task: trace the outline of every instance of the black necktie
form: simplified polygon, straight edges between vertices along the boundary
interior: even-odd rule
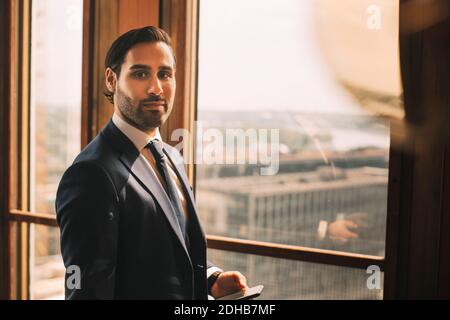
[[[167,192],[169,197],[177,219],[182,232],[183,238],[186,239],[186,226],[185,219],[183,214],[183,210],[180,198],[179,198],[175,184],[171,178],[167,162],[169,161],[164,153],[163,148],[162,142],[157,140],[153,140],[147,145],[152,153],[155,159],[157,166],[159,172],[163,178],[166,184],[167,188]]]

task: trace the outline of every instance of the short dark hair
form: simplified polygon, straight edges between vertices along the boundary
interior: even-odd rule
[[[112,44],[107,53],[105,60],[105,70],[110,67],[118,77],[120,76],[121,68],[127,53],[131,48],[137,44],[147,42],[162,42],[167,44],[171,50],[175,61],[175,55],[174,55],[170,37],[164,30],[154,26],[148,26],[131,30],[118,37]],[[104,89],[104,94],[108,100],[112,103],[114,94],[107,89]]]

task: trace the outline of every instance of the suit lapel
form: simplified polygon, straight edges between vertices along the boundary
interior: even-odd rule
[[[176,219],[175,213],[168,197],[165,191],[157,179],[151,171],[146,162],[140,155],[130,140],[110,121],[104,131],[104,135],[116,149],[119,149],[120,153],[120,160],[132,175],[139,181],[146,191],[150,193],[161,208],[169,223],[173,232],[175,233],[184,250],[189,261],[192,265],[185,241],[183,238],[180,227]]]
[[[133,164],[130,168],[123,156],[120,161],[125,164],[136,179],[142,184],[158,203],[165,215],[169,223],[183,247],[187,255],[188,253],[185,242],[183,238],[181,230],[179,225],[176,219],[175,213],[168,197],[165,191],[157,179],[151,171],[144,159],[140,155]]]
[[[198,217],[196,210],[195,201],[194,195],[186,175],[184,173],[184,162],[180,160],[181,161],[174,161],[174,158],[178,159],[180,157],[176,155],[172,155],[166,148],[164,150],[174,169],[179,179],[182,183],[185,195],[189,195],[186,198],[188,202],[188,206],[190,213],[189,218],[197,227],[199,229],[202,240],[206,243],[205,235],[200,223]]]

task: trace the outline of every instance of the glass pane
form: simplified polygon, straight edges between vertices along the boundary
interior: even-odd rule
[[[270,299],[297,300],[301,299],[316,300],[324,300],[328,299],[339,300],[361,299],[368,300],[381,300],[383,296],[383,287],[384,273],[370,269],[370,274],[365,270],[294,261],[290,260],[258,256],[218,250],[208,249],[208,259],[225,270],[236,270],[245,275],[249,286],[264,285],[263,293],[256,299]]]
[[[32,211],[54,213],[54,201],[58,183],[64,171],[80,151],[81,125],[81,87],[82,65],[82,0],[71,0],[67,1],[53,0],[33,1],[32,14],[31,80],[31,152],[32,156],[31,167],[32,174],[31,189],[31,203]]]
[[[207,233],[249,239],[384,256],[390,135],[389,122],[375,115],[374,110],[395,110],[402,108],[398,53],[398,1],[377,1],[378,5],[373,6],[373,1],[357,0],[336,1],[260,0],[207,0],[200,2],[198,108],[196,163],[196,193],[199,210]],[[382,29],[378,27],[375,7],[381,11]]]
[[[20,254],[19,237],[19,233],[20,223],[12,220],[9,224],[9,240],[10,244],[14,249],[10,251],[10,265],[11,263],[10,272],[10,290],[9,295],[12,300],[18,300],[19,298],[18,290],[18,286],[20,282],[20,274],[18,261],[18,257]],[[1,281],[5,281],[2,278]]]
[[[64,299],[64,285],[65,269],[60,250],[59,231],[57,228],[40,225],[31,225],[30,234],[34,241],[34,245],[30,254],[33,258],[30,261],[30,298],[39,300],[48,299],[54,300]]]
[[[30,125],[31,135],[31,162],[30,203],[32,212],[55,213],[54,203],[58,184],[64,171],[71,163],[80,150],[81,124],[81,95],[82,57],[82,0],[45,0],[47,1],[32,1],[31,77]],[[30,290],[32,299],[63,298],[63,277],[64,273],[59,246],[59,229],[36,225],[31,231],[30,264]]]

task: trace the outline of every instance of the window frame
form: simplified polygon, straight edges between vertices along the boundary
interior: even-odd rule
[[[9,51],[5,64],[9,66],[4,74],[8,88],[8,94],[5,95],[4,104],[8,109],[2,125],[10,130],[5,135],[6,143],[3,157],[8,171],[4,174],[3,181],[6,191],[5,196],[5,206],[2,210],[2,228],[7,238],[3,246],[5,260],[4,267],[7,284],[3,287],[2,296],[18,299],[28,299],[29,295],[29,237],[30,225],[26,223],[13,223],[11,209],[29,210],[28,192],[29,174],[29,126],[14,126],[18,123],[28,123],[29,115],[29,88],[30,18],[31,0],[25,0],[20,2],[8,0],[5,6],[4,17],[9,23],[8,29],[9,34],[7,47]],[[17,270],[13,270],[12,266],[16,266]]]
[[[1,1],[0,21],[5,27],[0,29],[0,39],[11,45],[0,48],[0,66],[3,71],[0,92],[0,103],[9,107],[0,109],[0,130],[1,152],[5,156],[0,158],[0,277],[0,298],[14,298],[27,299],[29,295],[29,224],[37,224],[58,227],[53,214],[29,212],[28,196],[29,170],[28,126],[15,125],[20,116],[20,123],[27,123],[29,108],[29,51],[23,48],[29,48],[30,16],[31,0],[18,1]],[[411,249],[414,235],[419,233],[410,225],[413,221],[426,221],[426,214],[411,214],[414,191],[423,189],[414,184],[413,175],[422,170],[432,171],[430,160],[419,167],[411,151],[417,148],[414,141],[406,143],[396,130],[392,130],[389,165],[387,217],[386,229],[385,258],[342,252],[338,252],[295,246],[207,235],[208,248],[300,261],[364,269],[373,264],[378,265],[385,272],[384,291],[383,299],[391,299],[408,295],[408,285],[415,283],[413,270],[430,270],[430,266],[412,267],[410,261],[418,261],[418,252]],[[110,0],[102,1],[84,0],[83,35],[83,61],[82,108],[82,148],[100,131],[113,111],[102,95],[103,83],[103,57],[110,42],[121,30],[118,16],[123,0]],[[169,142],[169,132],[176,128],[185,128],[192,132],[196,113],[197,96],[198,20],[199,0],[185,2],[181,5],[174,0],[164,1],[148,0],[159,6],[158,24],[170,32],[178,58],[177,73],[178,88],[176,109],[185,111],[173,114],[161,131],[164,139]],[[442,199],[443,191],[449,189],[449,155],[448,146],[435,152],[442,160],[441,171],[445,174],[440,186],[442,208],[448,208],[449,200]],[[195,186],[195,167],[192,163],[187,166],[190,182]],[[403,45],[402,68],[404,73],[407,54],[413,54],[416,47],[411,47],[406,54]],[[10,227],[15,221],[17,226],[16,239],[12,240]],[[433,236],[434,228],[424,233],[432,238],[443,236],[439,233]],[[21,269],[11,273],[11,267],[15,263]],[[409,274],[401,273],[403,266],[408,268]],[[424,194],[421,199],[431,199],[432,195]],[[449,258],[440,260],[443,266]],[[449,221],[442,213],[442,221]],[[427,150],[421,148],[420,153],[425,154]],[[18,254],[14,255],[12,251],[18,249]],[[440,270],[433,270],[435,275]],[[401,4],[409,2],[401,0]]]
[[[4,71],[0,75],[0,105],[9,107],[4,107],[0,108],[0,155],[0,189],[0,280],[0,300],[7,299],[10,291],[10,278],[9,267],[10,263],[9,250],[9,225],[6,213],[9,207],[9,185],[8,172],[10,171],[9,150],[10,146],[9,141],[10,131],[6,125],[9,118],[10,84],[9,80],[10,70],[10,66],[8,62],[10,61],[10,41],[11,37],[10,26],[10,1],[2,1],[0,4],[0,43],[8,44],[0,47],[0,69]]]
[[[0,157],[0,191],[2,191],[0,201],[0,228],[1,233],[0,244],[0,299],[30,299],[30,228],[32,224],[58,227],[55,214],[30,212],[29,194],[30,180],[30,153],[29,124],[30,108],[29,93],[30,89],[31,11],[32,0],[15,1],[7,0],[1,2],[0,18],[4,26],[0,32],[1,39],[9,46],[2,46],[0,53],[0,65],[4,71],[1,75],[3,81],[0,90],[0,102],[7,107],[0,110],[0,122],[4,130],[0,131],[0,141],[4,142],[0,150],[5,157]],[[83,0],[83,62],[82,78],[81,123],[81,148],[87,145],[106,123],[112,112],[112,107],[103,96],[104,73],[103,68],[104,57],[110,44],[121,32],[137,25],[157,24],[156,20],[159,16],[159,0]],[[153,15],[139,15],[142,9],[152,9]],[[126,17],[119,16],[119,12],[129,12]]]

